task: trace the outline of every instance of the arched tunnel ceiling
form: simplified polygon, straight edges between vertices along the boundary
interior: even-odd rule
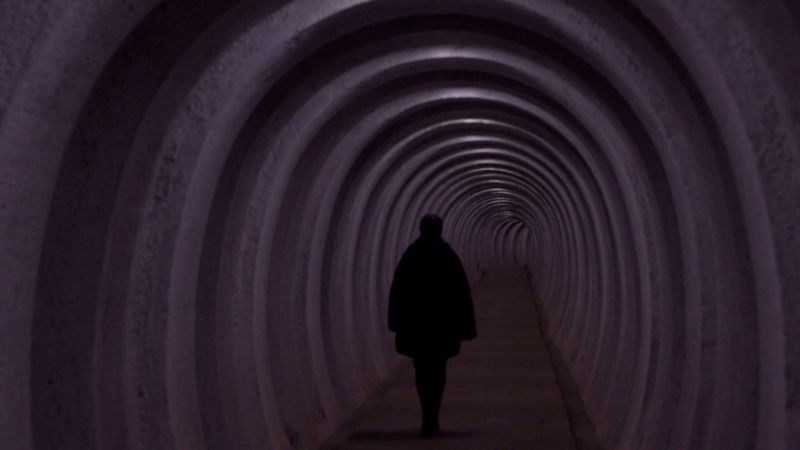
[[[397,364],[385,325],[386,295],[394,266],[424,213],[437,212],[445,218],[445,232],[474,280],[488,267],[523,263],[530,268],[550,339],[563,355],[604,448],[793,448],[800,444],[800,250],[799,59],[800,39],[795,1],[730,2],[495,0],[96,1],[5,0],[0,7],[0,225],[2,232],[0,295],[0,440],[14,448],[299,448],[317,445],[348,417]]]

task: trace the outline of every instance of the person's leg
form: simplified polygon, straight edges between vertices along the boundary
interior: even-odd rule
[[[447,358],[442,357],[430,360],[430,387],[431,391],[430,410],[431,423],[435,430],[439,430],[438,418],[446,382],[446,372]]]
[[[415,357],[413,360],[415,371],[415,383],[421,407],[422,423],[422,430],[424,435],[428,428],[431,394],[431,387],[429,369],[430,367],[428,359],[423,357]]]
[[[422,413],[422,426],[421,435],[428,437],[433,436],[439,430],[438,416],[442,399],[446,377],[446,358],[426,357],[419,357],[413,359],[415,370],[415,382],[420,401]]]

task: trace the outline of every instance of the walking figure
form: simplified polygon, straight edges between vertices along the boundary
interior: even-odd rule
[[[460,350],[460,341],[473,339],[477,337],[470,287],[460,259],[442,237],[442,219],[434,215],[426,215],[420,222],[420,236],[404,253],[395,272],[390,291],[389,308],[389,330],[395,332],[396,352],[412,358],[415,370],[415,382],[422,410],[422,426],[420,434],[424,438],[434,437],[439,429],[438,417],[446,380],[447,359],[457,355]]]

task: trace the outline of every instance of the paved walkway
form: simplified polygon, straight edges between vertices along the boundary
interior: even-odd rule
[[[462,344],[462,353],[448,363],[448,379],[440,417],[441,432],[437,438],[426,440],[419,439],[420,412],[413,381],[413,370],[410,365],[404,366],[389,385],[370,400],[351,429],[344,430],[326,448],[355,449],[496,449],[501,450],[524,449],[574,449],[575,445],[561,393],[538,324],[537,315],[523,268],[514,268],[489,272],[473,290],[479,339]]]

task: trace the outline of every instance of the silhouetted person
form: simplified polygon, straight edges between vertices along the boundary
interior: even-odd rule
[[[396,333],[396,350],[401,354],[411,357],[414,364],[416,386],[422,409],[422,437],[433,437],[439,429],[438,416],[445,385],[447,359],[459,353],[461,340],[469,340],[477,336],[469,284],[460,259],[447,243],[441,237],[442,219],[434,215],[425,215],[420,224],[420,236],[404,253],[395,272],[390,292],[389,307],[389,329]]]

